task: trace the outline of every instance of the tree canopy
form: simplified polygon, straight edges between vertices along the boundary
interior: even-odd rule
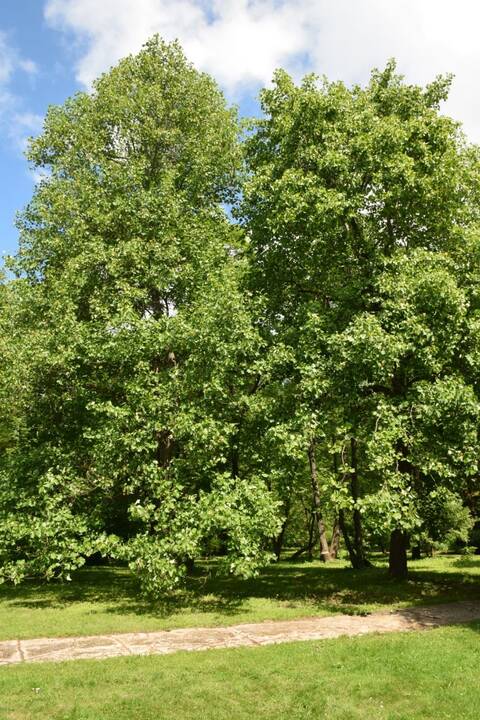
[[[298,386],[306,389],[308,416],[303,402],[295,404],[307,433],[303,446],[321,444],[325,467],[333,468],[332,484],[343,499],[338,506],[346,544],[348,532],[342,513],[351,508],[354,537],[349,556],[358,567],[365,563],[361,521],[368,508],[380,512],[377,522],[403,539],[421,525],[421,497],[454,477],[457,491],[468,477],[477,476],[476,459],[478,417],[476,369],[466,349],[479,346],[476,330],[478,266],[475,247],[478,234],[479,152],[465,140],[458,123],[440,114],[439,103],[447,97],[450,78],[439,78],[425,88],[407,85],[390,62],[383,72],[374,71],[365,89],[308,77],[297,87],[285,72],[278,71],[273,88],[261,94],[264,117],[256,122],[245,148],[249,171],[241,213],[249,232],[253,288],[265,298],[264,332],[270,344],[289,348]]]
[[[390,572],[406,574],[406,546],[457,538],[466,544],[478,503],[479,399],[479,150],[467,142],[458,124],[439,112],[451,79],[440,77],[425,88],[406,84],[391,62],[364,87],[348,87],[309,76],[298,87],[284,71],[277,72],[273,88],[261,92],[263,114],[242,137],[240,122],[213,80],[190,65],[179,46],[155,38],[97,80],[91,93],[80,93],[48,111],[41,135],[30,143],[28,159],[45,174],[19,219],[20,250],[9,266],[15,277],[0,283],[0,578],[16,582],[33,575],[64,578],[89,559],[107,558],[128,562],[150,594],[175,588],[197,557],[219,554],[227,571],[249,575],[278,555],[288,532],[310,548],[317,541],[324,561],[337,553],[340,535],[355,568],[368,565],[370,549],[390,545]],[[333,523],[332,542],[327,539],[327,523]]]

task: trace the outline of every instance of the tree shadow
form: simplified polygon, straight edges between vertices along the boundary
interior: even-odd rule
[[[457,559],[453,562],[453,566],[461,568],[475,568],[480,570],[480,557],[478,556],[473,557],[469,556],[465,556]]]
[[[53,581],[49,582],[33,581],[27,581],[17,586],[4,585],[0,586],[0,601],[6,601],[12,606],[61,608],[76,602],[102,603],[109,603],[120,597],[126,598],[138,596],[139,590],[138,583],[126,568],[108,567],[101,566],[83,569],[74,573],[71,581]]]
[[[405,623],[405,629],[417,630],[424,629],[436,629],[442,627],[453,625],[462,625],[477,633],[480,632],[480,621],[479,617],[480,609],[480,604],[478,599],[474,602],[460,602],[439,604],[428,607],[414,606],[410,608],[400,609],[390,617],[400,616]]]
[[[297,565],[292,562],[269,566],[258,578],[243,581],[233,577],[214,576],[204,587],[219,597],[232,598],[271,598],[294,606],[306,601],[330,612],[364,613],[369,606],[402,603],[417,605],[439,602],[445,602],[478,597],[480,578],[462,573],[438,572],[419,568],[411,571],[408,579],[401,581],[392,580],[387,574],[384,567],[375,567],[360,571],[336,565]]]
[[[104,567],[85,568],[74,574],[72,582],[42,584],[35,581],[15,587],[0,586],[0,600],[7,601],[11,607],[38,608],[65,608],[76,603],[91,603],[95,612],[122,615],[128,614],[165,619],[183,613],[214,614],[230,618],[248,611],[248,602],[252,599],[271,601],[273,606],[301,611],[305,607],[305,614],[320,613],[340,613],[365,615],[388,604],[416,606],[480,598],[480,577],[460,570],[480,567],[480,558],[461,558],[451,563],[460,571],[439,571],[414,566],[407,580],[395,581],[389,578],[383,566],[358,571],[347,568],[342,562],[325,565],[318,562],[282,562],[269,566],[257,578],[243,579],[221,575],[215,562],[201,563],[187,580],[185,589],[155,601],[143,598],[137,581],[126,568]]]

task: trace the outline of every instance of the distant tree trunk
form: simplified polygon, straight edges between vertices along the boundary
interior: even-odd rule
[[[309,526],[309,536],[307,548],[308,556],[309,560],[313,560],[313,549],[315,542],[315,517],[313,513],[311,513],[310,521]]]
[[[311,507],[307,507],[303,501],[302,497],[302,503],[305,515],[308,533],[308,539],[306,545],[301,548],[294,554],[293,558],[298,557],[307,551],[309,560],[313,560],[313,548],[315,544],[316,540],[315,533],[315,517]]]
[[[341,531],[349,557],[353,569],[364,569],[372,565],[366,560],[358,557],[346,525],[344,509],[339,509],[339,523]]]
[[[413,560],[417,560],[421,559],[421,548],[420,543],[416,545],[412,546],[411,553],[411,559]]]
[[[166,428],[155,432],[156,448],[155,453],[156,461],[159,467],[166,469],[170,466],[174,450],[174,444],[172,435],[169,429]],[[151,366],[154,373],[158,374],[163,369],[167,367],[176,367],[177,363],[175,354],[170,350],[165,356],[158,356],[153,359]]]
[[[326,563],[330,559],[330,553],[324,524],[321,511],[321,503],[317,468],[315,454],[315,445],[312,439],[308,451],[308,455],[310,468],[313,502],[313,511],[316,522],[320,546],[320,559]]]
[[[332,532],[332,537],[330,547],[330,557],[335,560],[338,556],[341,533],[339,520],[336,516]]]
[[[170,464],[172,456],[173,446],[172,437],[169,430],[164,430],[156,432],[156,461],[160,468],[167,468]]]
[[[193,557],[187,556],[185,559],[185,565],[187,573],[188,574],[192,574],[195,568],[195,561]]]
[[[342,533],[342,524],[345,525],[343,518],[343,510],[339,511],[335,519],[334,528],[333,530],[330,551],[332,557],[337,559],[340,540],[340,537]],[[336,479],[338,473],[337,454],[335,451],[333,454],[333,470]]]
[[[359,497],[359,486],[357,466],[356,439],[351,437],[351,463],[352,469],[350,486],[352,498],[355,504],[353,512],[354,542],[354,546],[356,559],[356,567],[359,569],[372,566],[366,557],[363,542],[363,536],[362,519],[360,511],[357,505]]]
[[[363,569],[366,567],[371,567],[371,563],[366,559],[363,550],[361,519],[359,512],[356,518],[356,544],[352,543],[345,520],[345,512],[342,507],[338,512],[338,520],[339,532],[344,540],[351,564],[354,569]],[[353,455],[354,477],[351,486],[351,491],[352,497],[358,497],[358,479],[356,463],[356,446],[353,444]],[[337,457],[335,453],[333,456],[333,465],[335,476],[338,472]],[[344,475],[343,482],[346,479]]]
[[[283,548],[283,544],[288,518],[288,514],[284,520],[282,524],[280,532],[277,536],[273,538],[273,550],[277,561],[280,561],[281,553]]]
[[[407,535],[402,530],[396,529],[392,531],[390,539],[389,562],[389,575],[397,579],[406,579],[408,571],[407,566]]]
[[[299,558],[304,552],[308,552],[308,556],[311,561],[312,557],[312,552],[315,541],[314,535],[314,531],[315,519],[312,513],[309,520],[309,537],[308,541],[306,545],[300,548],[292,555],[290,559],[295,560]]]

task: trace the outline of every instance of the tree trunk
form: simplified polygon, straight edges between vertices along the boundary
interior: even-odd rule
[[[351,437],[351,462],[352,470],[350,486],[351,490],[351,496],[355,503],[353,513],[354,538],[353,542],[355,551],[357,569],[359,569],[372,566],[366,557],[363,542],[363,536],[362,519],[360,511],[357,505],[359,497],[359,485],[357,467],[356,439]]]
[[[309,460],[312,490],[314,514],[316,522],[320,545],[320,559],[326,563],[330,559],[330,553],[324,524],[321,511],[321,507],[320,492],[318,482],[318,475],[315,454],[315,445],[312,439],[308,451],[308,456]]]
[[[155,453],[156,461],[159,467],[166,469],[170,466],[174,449],[174,444],[172,435],[169,429],[166,428],[155,432],[156,448]],[[151,367],[154,373],[157,374],[167,367],[177,367],[176,357],[172,350],[167,352],[166,356],[157,356],[152,360]]]
[[[356,546],[353,544],[346,525],[344,508],[338,510],[338,520],[339,532],[343,537],[352,568],[357,569],[363,569],[366,567],[371,567],[371,563],[365,558],[363,551],[361,520],[360,513],[356,518],[356,535],[357,541]],[[358,496],[358,478],[356,464],[356,454],[354,445],[353,451],[354,461],[355,462],[354,471],[355,477],[350,491]],[[333,456],[333,464],[335,475],[338,475],[337,457],[335,453]],[[343,482],[347,479],[343,475]],[[357,553],[360,549],[360,554]]]
[[[355,551],[353,546],[346,526],[344,509],[340,509],[338,514],[340,527],[345,543],[349,557],[352,567],[356,569],[356,565],[357,561]]]
[[[312,512],[309,525],[309,536],[307,549],[309,561],[313,559],[313,548],[315,541],[315,535],[314,531],[315,527],[315,517]]]
[[[286,528],[287,524],[287,516],[282,524],[280,532],[277,536],[273,538],[273,550],[277,560],[279,562],[283,546],[283,542]]]
[[[339,547],[341,534],[340,526],[338,516],[335,520],[332,532],[332,537],[330,547],[330,557],[335,560],[338,556]]]
[[[169,430],[165,429],[156,433],[156,461],[160,468],[167,468],[170,464],[172,457],[173,446],[172,437]]]
[[[412,546],[411,553],[411,559],[413,560],[417,560],[421,559],[421,548],[420,544],[419,544]]]
[[[193,557],[187,556],[185,559],[184,563],[186,568],[187,574],[190,574],[189,575],[193,573],[195,568],[195,561]]]
[[[371,564],[366,558],[358,557],[354,546],[351,540],[345,521],[345,514],[343,509],[339,509],[339,523],[341,531],[349,557],[352,568],[357,570],[364,569],[371,566]]]
[[[406,579],[408,571],[407,566],[407,538],[406,533],[398,529],[392,531],[390,539],[389,564],[389,575],[397,579]]]
[[[314,537],[314,531],[315,519],[312,514],[311,519],[309,526],[309,539],[307,544],[298,550],[291,556],[290,560],[295,560],[299,558],[304,552],[308,552],[308,557],[310,561],[312,558],[312,551],[315,540]]]

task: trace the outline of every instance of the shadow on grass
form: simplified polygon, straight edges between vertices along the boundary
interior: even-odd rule
[[[161,600],[153,601],[142,598],[137,580],[124,568],[101,567],[84,569],[74,574],[73,582],[44,584],[31,582],[17,587],[0,587],[0,600],[5,600],[13,607],[42,608],[63,608],[78,602],[92,603],[92,611],[116,614],[133,614],[161,618],[165,618],[182,612],[201,613],[214,613],[220,616],[232,617],[246,611],[249,599],[261,599],[284,608],[306,609],[320,612],[357,614],[364,615],[387,604],[399,604],[411,606],[478,599],[480,595],[480,576],[461,571],[461,568],[480,568],[480,557],[452,560],[450,567],[458,567],[459,571],[432,570],[414,565],[407,580],[401,582],[390,580],[384,567],[376,567],[361,571],[352,570],[341,563],[323,565],[318,562],[282,562],[270,566],[257,578],[245,580],[218,575],[215,562],[201,564],[189,578],[185,589]]]
[[[453,566],[461,568],[477,568],[480,572],[480,556],[466,556],[457,559],[453,562]]]

